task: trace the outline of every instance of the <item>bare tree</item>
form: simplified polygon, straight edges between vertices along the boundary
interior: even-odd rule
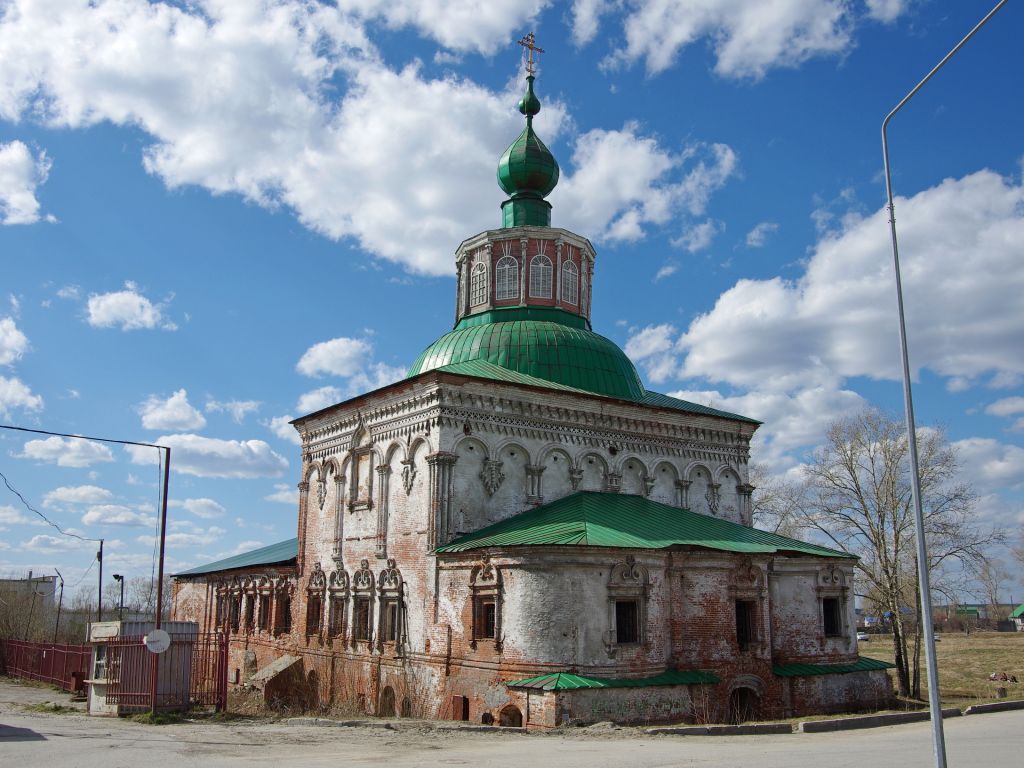
[[[920,623],[913,619],[919,600],[914,524],[908,462],[908,443],[903,425],[873,408],[836,422],[830,428],[826,439],[804,471],[809,486],[804,521],[827,537],[835,547],[859,557],[858,568],[865,586],[891,619],[899,694],[920,698]],[[978,524],[974,509],[975,494],[969,485],[957,481],[957,456],[940,429],[920,430],[918,444],[922,500],[929,553],[929,568],[935,570],[956,561],[973,573],[986,561],[985,548],[1005,540],[1002,531]]]
[[[997,623],[1008,618],[1010,610],[1003,606],[999,596],[1005,584],[1009,577],[1009,573],[1003,562],[997,559],[990,559],[983,563],[979,569],[976,577],[978,586],[978,597],[988,605],[988,616],[989,622]]]
[[[796,537],[804,526],[806,503],[807,483],[801,480],[794,480],[784,476],[772,476],[765,464],[755,463],[750,466],[750,483],[756,487],[752,497],[753,522],[755,527],[782,535]]]

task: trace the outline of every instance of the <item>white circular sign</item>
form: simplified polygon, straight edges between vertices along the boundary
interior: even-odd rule
[[[171,643],[171,639],[168,633],[161,629],[155,629],[146,635],[143,639],[144,644],[150,652],[158,654],[167,650]]]

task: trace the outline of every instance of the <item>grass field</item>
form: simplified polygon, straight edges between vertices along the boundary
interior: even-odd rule
[[[995,699],[997,687],[1006,687],[1010,699],[1024,699],[1024,682],[1014,683],[990,682],[987,677],[993,672],[1016,676],[1019,681],[1024,681],[1024,633],[972,632],[969,636],[962,633],[945,633],[937,635],[937,658],[942,703],[954,706]],[[872,635],[870,641],[859,643],[859,655],[892,662],[894,657],[891,635]],[[922,647],[921,664],[922,691],[926,696],[927,682],[924,652]]]

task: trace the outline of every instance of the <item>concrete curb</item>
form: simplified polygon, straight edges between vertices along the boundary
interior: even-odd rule
[[[793,725],[786,723],[766,723],[762,724],[726,725],[692,726],[671,726],[653,727],[644,729],[644,733],[651,735],[679,735],[686,736],[693,735],[716,736],[751,735],[782,734],[789,734],[793,732]]]
[[[337,727],[364,727],[394,730],[393,726],[388,722],[384,721],[364,720],[338,720],[310,717],[297,717],[284,720],[284,724],[298,726]]]
[[[965,715],[981,714],[991,712],[995,712],[1024,709],[1024,700],[1009,700],[1003,701],[969,706],[965,711]]]
[[[813,721],[802,721],[797,726],[797,731],[803,733],[814,733],[880,727],[908,723],[926,721],[930,719],[930,711],[885,714],[861,717],[855,717]],[[942,718],[957,717],[962,715],[961,711],[957,708],[947,708],[942,710]]]

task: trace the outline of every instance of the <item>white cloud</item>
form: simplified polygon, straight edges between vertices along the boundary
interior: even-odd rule
[[[265,425],[279,438],[296,445],[301,445],[301,438],[296,430],[290,423],[295,417],[288,415],[284,415],[271,418]]]
[[[675,337],[678,330],[671,324],[644,327],[629,338],[624,351],[635,363],[643,364],[649,378],[656,383],[663,382],[673,376],[679,368],[675,353]]]
[[[686,229],[681,236],[671,241],[674,246],[683,248],[692,254],[709,247],[717,234],[721,232],[724,227],[721,223],[711,219],[707,219]]]
[[[0,416],[7,418],[15,408],[28,412],[33,412],[42,410],[44,404],[42,396],[33,394],[30,387],[16,377],[9,377],[0,376]]]
[[[58,298],[69,300],[78,300],[81,296],[81,291],[78,285],[67,285],[69,286],[64,286],[58,290],[56,294]]]
[[[71,537],[61,537],[41,534],[33,537],[29,540],[20,544],[21,549],[42,554],[55,554],[85,550],[96,550],[98,542],[89,540],[84,540]],[[105,541],[105,550],[115,550],[123,546],[123,542],[116,539],[109,539]]]
[[[98,328],[113,328],[118,327],[123,331],[160,328],[164,330],[176,330],[177,326],[163,316],[163,304],[155,304],[142,294],[134,283],[127,281],[124,290],[102,294],[91,294],[87,303],[87,322],[92,326]]]
[[[310,413],[317,411],[340,402],[343,398],[341,390],[336,387],[330,386],[326,386],[307,392],[300,396],[297,405],[297,410],[304,415]]]
[[[1024,397],[1017,396],[1000,399],[986,407],[985,412],[992,415],[1005,417],[1024,414]],[[1013,430],[1024,431],[1024,416],[1016,419],[1011,427]]]
[[[107,525],[131,527],[151,527],[155,525],[156,518],[122,505],[112,504],[94,505],[82,515],[81,522],[85,525]]]
[[[297,372],[310,377],[318,377],[328,374],[344,377],[353,376],[361,370],[366,359],[372,351],[372,346],[364,340],[341,337],[315,344],[305,351],[296,366]]]
[[[147,429],[158,430],[195,430],[202,429],[206,424],[205,418],[188,402],[186,389],[180,389],[168,398],[164,400],[153,394],[137,407],[142,419],[142,426]]]
[[[36,518],[32,518],[26,515],[14,507],[9,505],[2,505],[0,508],[0,525],[25,525],[41,523],[42,521]]]
[[[571,160],[576,172],[562,180],[550,197],[560,219],[571,230],[593,233],[596,240],[629,241],[641,239],[649,225],[666,225],[686,213],[695,216],[703,215],[711,196],[737,171],[738,159],[734,151],[725,144],[693,144],[677,155],[662,148],[654,138],[641,136],[637,125],[630,123],[621,130],[592,130],[577,138]]]
[[[288,467],[288,460],[273,451],[267,443],[261,440],[251,440],[243,441],[215,439],[192,434],[176,434],[157,438],[154,443],[171,448],[171,469],[176,472],[201,477],[239,479],[280,476]],[[157,458],[153,449],[135,446],[126,446],[134,464],[153,464]]]
[[[658,271],[653,279],[653,282],[658,282],[663,279],[669,277],[677,272],[679,268],[676,264],[671,263],[663,265]]]
[[[18,458],[30,459],[56,464],[63,467],[81,468],[91,466],[97,463],[114,461],[112,453],[106,445],[86,439],[64,438],[54,436],[45,439],[31,440],[25,443],[23,453],[17,455]]]
[[[348,394],[352,396],[383,387],[405,378],[407,371],[406,367],[397,367],[378,362],[372,364],[351,378],[348,384]]]
[[[894,21],[905,12],[908,4],[908,0],[866,0],[869,17],[884,23],[890,23]]]
[[[746,236],[746,245],[751,248],[760,248],[764,246],[769,236],[777,232],[779,227],[777,223],[765,221],[757,224]]]
[[[46,181],[52,163],[44,152],[40,151],[36,157],[22,141],[13,141],[5,144],[0,143],[0,225],[33,224],[40,220],[40,204],[36,197],[37,188]],[[0,44],[0,54],[4,50]]]
[[[852,47],[855,16],[852,4],[844,0],[788,0],[784,2],[756,3],[745,0],[630,0],[624,24],[625,46],[606,59],[606,66],[630,65],[642,59],[649,74],[657,74],[672,66],[680,50],[705,38],[713,43],[716,55],[715,71],[720,75],[737,78],[761,78],[770,68],[795,67],[814,57],[840,54]],[[585,15],[581,18],[585,24],[591,18]]]
[[[582,46],[592,41],[596,36],[600,26],[601,17],[612,9],[612,3],[608,0],[574,0],[572,11],[572,34],[574,43],[578,46]]]
[[[18,329],[13,317],[0,318],[0,365],[9,365],[21,358],[28,347],[28,338]]]
[[[112,499],[113,495],[109,490],[93,485],[81,485],[79,486],[62,486],[46,493],[43,499],[43,506],[48,508],[58,506],[62,504],[102,504]]]
[[[205,530],[197,528],[192,532],[170,533],[165,536],[165,543],[167,547],[177,549],[186,547],[205,546],[221,541],[227,530],[215,526],[211,526]],[[146,535],[137,537],[138,542],[147,546],[153,546],[156,540],[155,536]]]
[[[264,500],[292,505],[297,505],[299,499],[298,488],[286,484],[274,484],[274,492],[264,497]]]
[[[1024,448],[1017,446],[1003,443],[991,438],[974,437],[953,442],[964,476],[970,480],[975,489],[982,493],[989,493],[1021,488],[1024,484]]]
[[[211,499],[205,498],[193,498],[181,500],[173,500],[169,502],[169,507],[183,508],[188,512],[198,517],[205,519],[213,519],[224,516],[227,510],[219,503]]]
[[[206,413],[217,412],[227,412],[236,424],[242,424],[246,416],[251,413],[255,413],[259,408],[261,404],[259,401],[251,400],[242,401],[238,400],[232,400],[223,402],[208,400],[205,406]]]

